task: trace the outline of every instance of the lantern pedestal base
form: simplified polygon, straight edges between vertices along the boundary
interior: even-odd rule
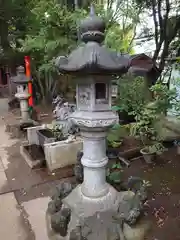
[[[124,218],[131,217],[132,212],[131,206],[134,195],[134,193],[130,191],[121,192],[117,192],[113,187],[109,185],[109,190],[108,194],[100,198],[88,198],[83,195],[81,189],[81,185],[78,185],[68,196],[61,201],[57,194],[50,203],[46,214],[47,232],[50,240],[75,240],[86,239],[91,240],[100,239],[104,240],[105,239],[134,240],[143,240],[146,234],[149,229],[149,222],[141,220],[138,224],[133,224],[133,226],[128,225]]]

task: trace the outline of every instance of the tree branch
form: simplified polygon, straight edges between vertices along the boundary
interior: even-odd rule
[[[156,0],[152,0],[152,8],[153,14],[152,12],[153,16],[154,23],[155,29],[155,42],[157,47],[158,43],[158,22],[156,14]]]

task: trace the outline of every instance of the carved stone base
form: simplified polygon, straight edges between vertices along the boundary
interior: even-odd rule
[[[70,194],[61,201],[61,197],[55,196],[50,203],[46,214],[47,232],[50,240],[81,240],[85,239],[92,240],[96,239],[129,240],[143,240],[149,228],[149,223],[143,221],[139,222],[138,219],[142,212],[141,201],[136,198],[137,195],[131,191],[121,192],[117,192],[113,187],[109,186],[109,192],[107,196],[101,198],[93,199],[83,196],[81,189],[81,185],[78,185]]]

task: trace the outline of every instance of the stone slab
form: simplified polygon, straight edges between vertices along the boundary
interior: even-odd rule
[[[57,171],[50,173],[47,168],[43,168],[35,170],[35,169],[32,170],[21,155],[19,151],[20,146],[20,142],[10,147],[6,148],[6,156],[3,163],[3,165],[5,161],[6,166],[5,170],[8,181],[12,191],[15,190],[22,189],[20,188],[28,189],[32,187],[43,183],[52,181],[56,180],[73,176],[73,168],[72,166],[60,169]]]
[[[42,159],[33,160],[24,147],[25,146],[29,146],[27,145],[26,145],[24,142],[22,146],[20,146],[20,151],[21,155],[24,159],[30,168],[33,169],[42,167],[43,163],[45,160],[44,158],[44,160]]]
[[[5,168],[6,175],[12,190],[14,190],[24,188],[28,188],[34,185],[42,183],[44,181],[42,175],[36,172],[37,171],[32,171],[32,170],[27,164],[20,154],[19,152],[19,154],[15,153],[17,154],[13,154],[8,158],[9,163],[6,169]],[[19,147],[18,145],[18,149],[19,151]]]
[[[68,166],[70,166],[76,163],[77,157],[77,153],[80,151],[82,151],[83,145],[83,143],[81,139],[80,139],[70,143],[67,143],[64,141],[53,143],[45,144],[44,147],[45,156],[47,164],[48,167],[50,171]]]
[[[4,167],[2,162],[0,158],[0,171],[4,171]]]
[[[20,189],[15,191],[14,193],[17,200],[20,204],[24,202],[27,202],[34,199],[39,198],[46,197],[50,197],[53,195],[54,189],[55,189],[57,185],[59,185],[63,182],[69,182],[74,183],[75,181],[76,180],[72,177],[67,179],[62,179],[49,182],[40,184],[35,186],[33,186],[27,189]]]
[[[49,239],[46,232],[46,226],[45,215],[50,198],[48,197],[42,197],[44,198],[39,198],[26,202],[25,202],[21,205],[25,208],[24,209],[28,216],[28,220],[30,224],[35,235],[35,239],[37,240],[41,240],[41,239],[45,240],[49,240]]]
[[[9,99],[7,98],[0,98],[0,116],[4,116],[2,115],[8,112],[8,107],[9,109],[8,105]]]
[[[10,191],[12,189],[10,187],[4,171],[0,170],[0,194],[2,194]]]
[[[11,240],[9,239],[18,240],[34,240],[32,231],[31,230],[29,226],[25,222],[20,209],[17,204],[16,200],[13,193],[10,193],[6,194],[0,195],[0,223],[1,221],[0,228],[0,235],[2,240],[4,239]]]
[[[39,139],[37,133],[37,131],[43,128],[43,126],[34,126],[36,127],[31,127],[27,128],[27,136],[28,142],[31,146],[32,145],[34,144],[39,145]]]

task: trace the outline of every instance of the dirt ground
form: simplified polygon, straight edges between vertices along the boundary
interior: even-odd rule
[[[147,201],[146,208],[149,216],[152,222],[152,230],[146,240],[180,240],[180,183],[180,174],[179,176],[180,168],[180,155],[177,155],[176,148],[172,147],[161,156],[156,159],[156,163],[151,166],[149,166],[144,162],[142,158],[131,163],[131,166],[122,173],[123,179],[127,179],[130,176],[137,176],[141,177],[146,180],[150,181],[151,185],[149,195],[149,200]]]

